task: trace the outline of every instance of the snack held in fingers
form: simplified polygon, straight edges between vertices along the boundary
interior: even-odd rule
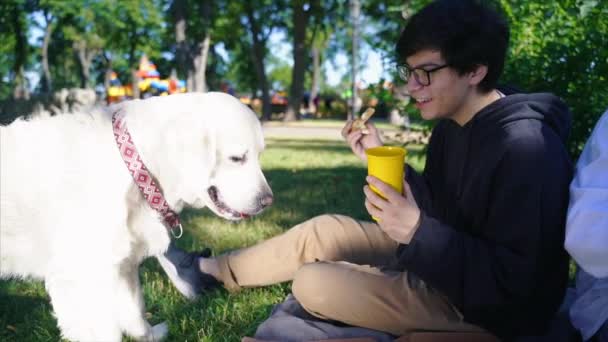
[[[354,120],[351,130],[361,130],[363,134],[368,134],[370,133],[365,124],[370,117],[375,113],[375,109],[370,107],[363,113],[359,119]]]

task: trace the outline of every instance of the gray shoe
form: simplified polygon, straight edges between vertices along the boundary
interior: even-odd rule
[[[180,293],[190,300],[195,300],[200,293],[216,287],[220,284],[214,277],[200,270],[198,259],[201,257],[211,257],[211,250],[207,248],[200,252],[186,252],[176,247],[173,241],[170,244],[166,253],[157,257],[159,263]]]

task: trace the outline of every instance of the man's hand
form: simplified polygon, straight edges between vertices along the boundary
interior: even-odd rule
[[[376,127],[370,122],[365,123],[369,134],[363,134],[362,130],[352,128],[353,120],[348,120],[342,131],[342,136],[345,138],[354,154],[362,160],[366,162],[367,158],[365,150],[370,148],[382,146],[383,145]]]
[[[409,184],[404,180],[403,190],[405,195],[402,195],[396,191],[389,185],[372,176],[367,176],[366,180],[370,184],[363,187],[366,198],[365,205],[369,214],[378,219],[378,223],[380,227],[389,237],[398,242],[404,244],[408,244],[411,240],[418,227],[421,213],[412,193]],[[376,194],[369,186],[372,185],[387,197],[385,199]]]

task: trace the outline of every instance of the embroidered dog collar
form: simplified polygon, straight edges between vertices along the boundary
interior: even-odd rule
[[[181,237],[183,233],[183,229],[178,214],[170,208],[161,191],[157,184],[159,184],[150,173],[142,160],[140,155],[137,150],[124,120],[124,112],[118,111],[113,114],[112,119],[113,130],[116,143],[120,153],[129,171],[143,196],[151,207],[157,211],[163,218],[164,224],[175,238]]]

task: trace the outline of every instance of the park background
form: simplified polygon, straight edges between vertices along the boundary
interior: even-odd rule
[[[79,94],[95,94],[90,101],[107,104],[110,87],[142,83],[148,77],[141,66],[144,55],[152,63],[158,81],[182,81],[180,91],[226,91],[252,106],[265,124],[340,128],[345,120],[372,106],[377,111],[374,120],[387,132],[429,132],[433,124],[421,121],[396,73],[393,46],[408,17],[429,1],[357,0],[260,0],[242,1],[214,0],[1,0],[0,5],[0,123],[6,123],[39,107],[49,111],[72,108]],[[509,54],[501,82],[531,92],[547,91],[561,96],[573,111],[573,129],[568,145],[575,161],[596,121],[608,105],[608,1],[594,0],[486,0],[502,11],[512,27]],[[316,215],[332,212],[369,220],[362,203],[365,168],[341,141],[267,137],[268,149],[262,156],[262,166],[275,194],[275,204],[261,215],[240,223],[225,222],[205,210],[182,212],[186,234],[177,244],[190,251],[209,246],[217,253],[254,244]],[[236,295],[218,291],[188,303],[172,286],[154,259],[143,264],[141,274],[150,322],[169,321],[171,341],[238,341],[242,336],[254,334],[255,328],[289,292],[289,284],[246,290]],[[61,339],[43,283],[34,281],[0,280],[0,341],[55,341]],[[424,165],[425,139],[408,139],[409,133],[390,143],[405,144],[410,152],[407,159],[420,171]],[[164,88],[153,89],[148,82],[147,88],[139,86],[123,98],[165,95]]]

